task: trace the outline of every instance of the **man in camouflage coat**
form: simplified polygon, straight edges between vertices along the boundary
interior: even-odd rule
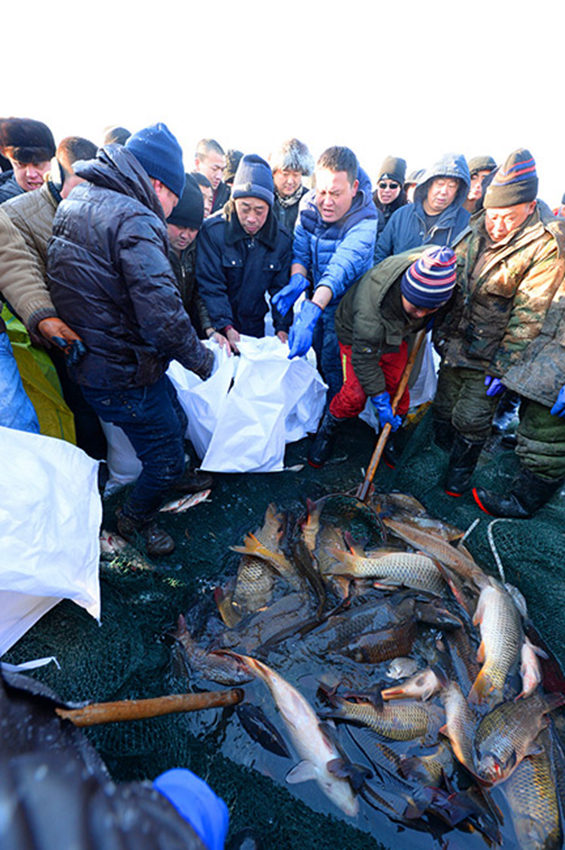
[[[555,218],[544,204],[536,201],[538,182],[534,160],[529,151],[522,149],[513,152],[496,173],[486,192],[483,212],[475,218],[456,246],[458,286],[453,310],[442,325],[436,329],[434,337],[442,356],[437,392],[433,410],[436,443],[451,451],[445,487],[449,494],[459,496],[469,488],[472,474],[490,430],[499,395],[504,390],[506,373],[539,334],[549,306],[563,278],[565,270],[565,222]]]

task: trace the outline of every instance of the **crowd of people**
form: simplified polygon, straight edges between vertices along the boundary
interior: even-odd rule
[[[328,388],[326,407],[309,449],[309,462],[317,468],[329,459],[339,426],[370,403],[381,427],[389,425],[388,461],[399,462],[398,434],[410,405],[409,387],[394,406],[393,400],[416,338],[425,334],[440,356],[437,391],[432,406],[435,442],[450,455],[444,489],[455,498],[471,490],[479,508],[494,516],[529,517],[552,497],[565,481],[565,205],[553,211],[538,196],[537,164],[528,149],[517,149],[498,165],[490,155],[441,154],[433,165],[408,174],[405,159],[387,155],[374,184],[349,147],[329,146],[315,162],[306,144],[293,137],[268,156],[223,149],[215,139],[201,139],[196,147],[192,172],[174,134],[162,122],[131,133],[123,127],[109,128],[101,145],[69,135],[57,144],[46,124],[25,117],[0,120],[0,291],[10,312],[24,323],[34,344],[46,347],[56,369],[62,394],[74,417],[77,446],[101,461],[107,449],[100,421],[120,426],[129,438],[143,467],[117,513],[117,529],[128,541],[142,537],[149,555],[165,555],[174,549],[173,540],[154,518],[168,492],[194,493],[212,486],[211,475],[186,466],[184,438],[188,422],[165,371],[173,358],[206,381],[216,361],[207,338],[236,356],[241,335],[264,337],[268,312],[274,332],[293,359],[314,349],[318,368]],[[474,470],[503,399],[507,406],[520,402],[515,449],[520,461],[518,477],[505,495],[472,487]],[[23,387],[7,333],[0,331],[0,425],[35,432],[40,430],[37,414]],[[411,377],[416,379],[422,364],[422,347]]]

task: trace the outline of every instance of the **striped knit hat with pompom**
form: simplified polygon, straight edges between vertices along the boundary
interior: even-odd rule
[[[485,209],[494,208],[504,208],[536,200],[538,189],[538,179],[535,160],[527,149],[518,149],[512,153],[498,169],[486,191],[483,204]]]
[[[427,249],[416,262],[412,263],[403,276],[401,282],[401,293],[413,306],[429,309],[436,309],[446,303],[451,296],[456,280],[456,258],[452,249],[448,247],[433,247]]]

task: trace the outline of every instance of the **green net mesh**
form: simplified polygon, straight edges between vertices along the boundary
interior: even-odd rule
[[[304,514],[306,498],[317,499],[333,494],[324,507],[328,518],[351,510],[349,520],[353,534],[373,545],[379,542],[380,526],[369,511],[357,510],[342,494],[354,491],[362,480],[376,439],[373,431],[362,421],[352,421],[340,432],[333,459],[318,471],[306,464],[307,439],[287,447],[286,464],[294,469],[276,474],[216,475],[211,499],[180,515],[162,514],[162,523],[178,544],[172,556],[155,561],[139,557],[134,564],[124,555],[101,563],[102,620],[100,625],[71,602],[61,602],[18,642],[3,659],[13,663],[55,654],[61,668],[50,665],[33,672],[65,701],[101,701],[149,697],[192,690],[187,671],[175,662],[173,634],[178,616],[199,604],[201,615],[217,616],[212,589],[236,570],[240,558],[228,546],[241,543],[245,534],[261,525],[269,502],[297,517]],[[324,846],[355,849],[371,847],[438,847],[435,836],[422,831],[413,836],[376,814],[377,828],[356,827],[320,805],[307,806],[284,786],[284,773],[274,779],[223,754],[223,741],[230,735],[229,710],[211,710],[195,716],[179,715],[93,727],[86,732],[117,780],[150,779],[172,766],[185,766],[202,776],[229,805],[231,834],[251,825],[267,847],[308,849]],[[565,501],[557,496],[532,519],[494,521],[480,512],[470,496],[454,499],[444,494],[442,483],[448,457],[431,442],[431,419],[428,415],[411,430],[400,465],[393,472],[381,463],[374,480],[375,490],[409,492],[423,503],[430,514],[466,530],[477,517],[479,521],[465,543],[484,570],[499,575],[489,538],[489,529],[507,580],[519,587],[527,600],[530,617],[561,663],[565,661],[564,555]],[[512,452],[495,447],[483,452],[475,482],[502,491],[507,488],[518,465]],[[114,528],[114,510],[124,496],[118,494],[104,502],[104,528]],[[485,846],[481,838],[469,834],[456,845],[467,848]]]

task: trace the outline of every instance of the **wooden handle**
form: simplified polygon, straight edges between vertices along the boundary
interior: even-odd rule
[[[357,497],[361,501],[365,502],[367,498],[368,492],[381,458],[386,442],[391,431],[391,426],[388,422],[381,430],[366,473],[364,480],[357,493]],[[391,404],[392,410],[394,415],[399,401],[404,393],[415,361],[420,348],[425,338],[427,332],[424,327],[417,335],[411,352],[405,367],[397,389]]]
[[[210,692],[170,695],[155,698],[99,703],[93,703],[78,709],[67,709],[55,708],[56,713],[62,718],[70,720],[75,726],[83,727],[104,723],[149,718],[176,712],[192,711],[206,708],[232,706],[241,702],[244,695],[243,689],[239,688],[229,690]]]

